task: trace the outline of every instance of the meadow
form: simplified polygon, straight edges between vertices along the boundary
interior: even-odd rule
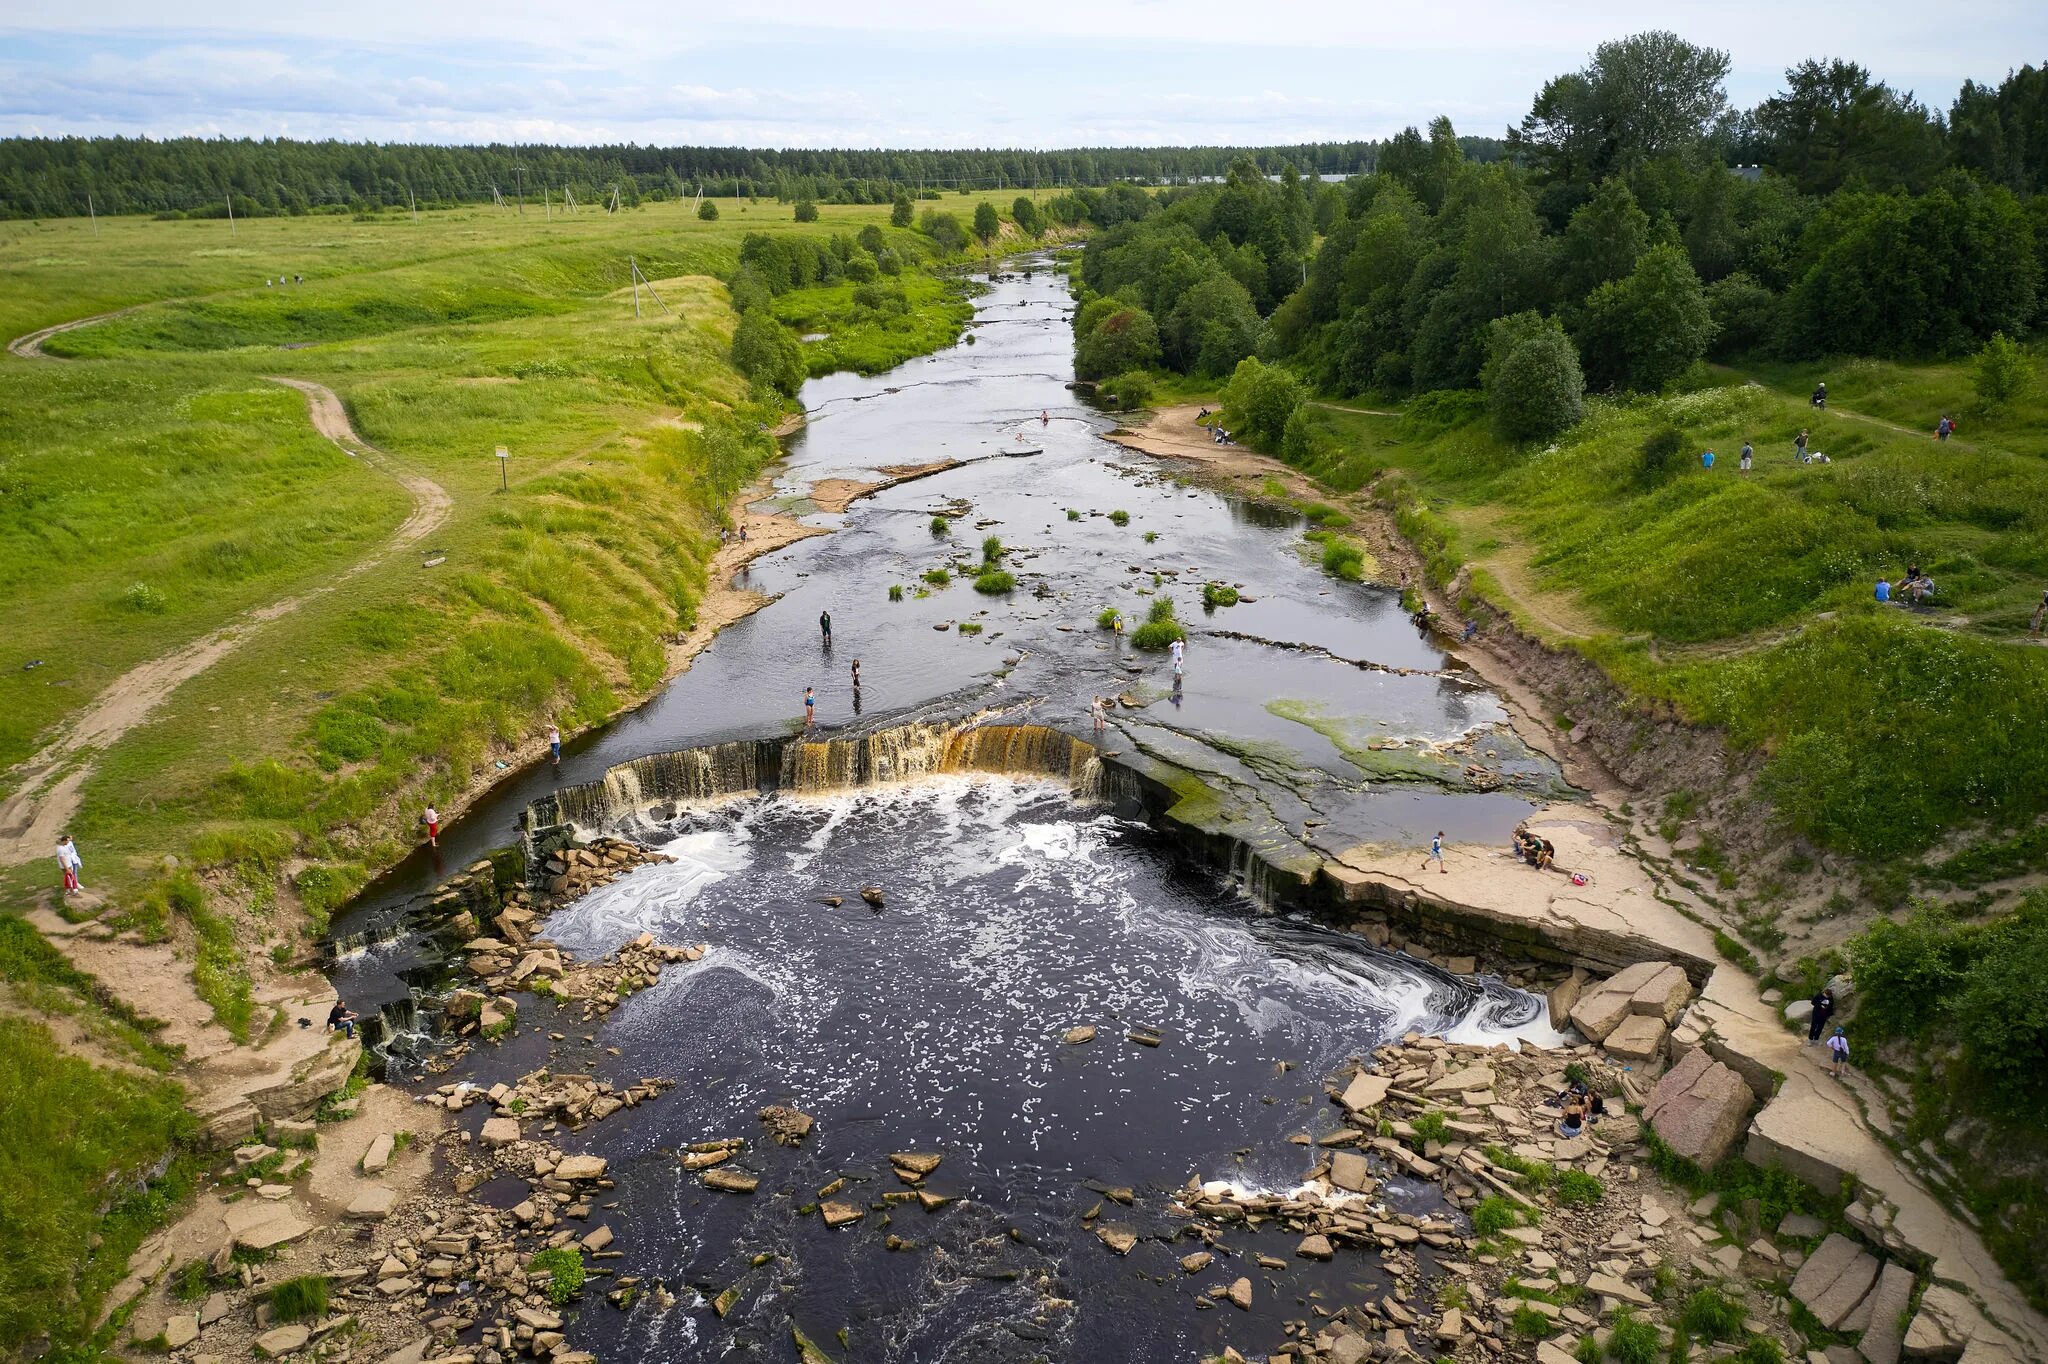
[[[2048,809],[2048,788],[2037,779],[2048,752],[2048,653],[2030,646],[2027,623],[2048,584],[2048,463],[2034,452],[2047,408],[2039,400],[1989,418],[1973,412],[1967,368],[1859,361],[1829,368],[1832,410],[1808,407],[1812,373],[1703,371],[1687,392],[1591,404],[1585,421],[1544,449],[1508,446],[1490,434],[1478,395],[1446,394],[1412,403],[1398,416],[1315,406],[1309,472],[1343,490],[1376,484],[1413,538],[1434,552],[1441,577],[1469,565],[1472,592],[1550,643],[1584,651],[1632,690],[1673,702],[1690,718],[1773,755],[1765,779],[1782,816],[1818,843],[1882,862],[1914,858],[1968,830],[2022,830]],[[1932,576],[1938,592],[1926,606],[1877,603],[1876,581],[1899,582],[1910,565]],[[1642,445],[1653,430],[1679,429],[1685,455],[1671,470],[1646,470]],[[1928,432],[1942,409],[1960,413],[1968,438],[1937,444]],[[1830,463],[1797,464],[1791,441],[1804,428]],[[1758,452],[1748,476],[1735,467],[1744,439]]]

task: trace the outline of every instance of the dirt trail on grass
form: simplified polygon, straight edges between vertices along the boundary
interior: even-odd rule
[[[7,344],[7,352],[19,358],[35,360],[56,360],[63,357],[52,356],[42,349],[44,342],[57,334],[86,327],[134,312],[141,304],[52,325],[13,339]]]
[[[289,615],[429,535],[445,521],[453,501],[442,486],[402,466],[355,433],[337,396],[325,387],[305,380],[268,376],[306,395],[313,427],[352,458],[358,459],[402,485],[412,500],[411,512],[383,545],[315,589],[253,609],[205,635],[131,669],[109,685],[35,755],[14,769],[15,790],[0,806],[0,865],[14,865],[54,854],[56,839],[78,809],[80,790],[93,769],[89,758],[147,720],[180,685],[201,673],[241,644],[255,628]],[[41,355],[40,339],[66,327],[56,327],[18,339],[8,349],[19,355]]]

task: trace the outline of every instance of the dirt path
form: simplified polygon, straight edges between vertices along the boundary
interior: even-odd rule
[[[19,358],[35,360],[56,360],[62,358],[50,355],[42,349],[44,341],[60,333],[82,328],[134,312],[142,305],[136,305],[52,325],[16,338],[8,343],[7,352]]]
[[[0,865],[14,865],[51,854],[58,836],[77,810],[80,792],[92,769],[90,754],[113,743],[146,720],[177,688],[235,649],[256,628],[290,614],[388,559],[393,553],[418,543],[445,521],[453,501],[439,484],[399,465],[355,433],[337,396],[324,386],[302,380],[268,376],[306,395],[313,427],[352,458],[359,459],[400,484],[412,498],[412,510],[385,544],[317,588],[253,609],[209,633],[131,669],[109,685],[36,754],[15,769],[16,789],[0,807]],[[40,338],[94,318],[17,339],[8,349],[19,355],[40,355]]]

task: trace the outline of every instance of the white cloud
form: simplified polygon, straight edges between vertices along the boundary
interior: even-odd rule
[[[2047,7],[2004,0],[1962,0],[1940,8],[1891,0],[1823,0],[1798,6],[1752,0],[1665,5],[1655,17],[1611,0],[1562,7],[1487,0],[1428,6],[1333,0],[1108,0],[1029,11],[972,0],[781,0],[770,15],[692,0],[584,0],[574,5],[523,0],[344,0],[323,5],[279,5],[269,0],[76,0],[17,12],[0,23],[0,133],[82,131],[320,136],[447,141],[512,139],[773,145],[1039,145],[1330,140],[1383,135],[1444,112],[1464,131],[1494,133],[1519,116],[1544,78],[1577,65],[1597,42],[1659,23],[1733,53],[1732,95],[1747,104],[1774,89],[1782,68],[1809,55],[1846,55],[1942,107],[1965,75],[1997,80],[2014,60],[2048,55]]]

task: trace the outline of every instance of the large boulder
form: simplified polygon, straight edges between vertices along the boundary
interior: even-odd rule
[[[1888,1263],[1883,1269],[1877,1284],[1869,1296],[1870,1322],[1858,1343],[1858,1350],[1870,1364],[1897,1364],[1901,1355],[1905,1330],[1903,1320],[1913,1290],[1915,1277],[1911,1271],[1896,1263]]]
[[[1732,1069],[1712,1059],[1703,1048],[1689,1051],[1655,1086],[1643,1113],[1660,1138],[1680,1156],[1706,1169],[1715,1166],[1729,1154],[1743,1131],[1754,1097],[1747,1083]]]
[[[1667,1026],[1691,997],[1691,985],[1683,970],[1671,962],[1643,962],[1632,965],[1583,991],[1570,1010],[1570,1022],[1590,1040],[1601,1043],[1630,1016],[1654,1017]]]
[[[1608,1033],[1603,1043],[1605,1050],[1615,1057],[1635,1061],[1652,1061],[1661,1054],[1666,1036],[1666,1026],[1661,1018],[1632,1013]]]
[[[1804,1306],[1827,1328],[1833,1330],[1849,1320],[1871,1289],[1879,1274],[1880,1263],[1856,1242],[1838,1233],[1829,1235],[1800,1268],[1791,1285],[1791,1295]]]

